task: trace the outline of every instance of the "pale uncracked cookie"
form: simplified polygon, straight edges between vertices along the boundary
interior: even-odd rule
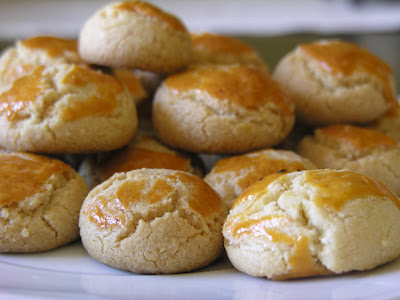
[[[94,186],[106,180],[118,172],[125,172],[137,169],[145,168],[160,169],[167,169],[184,171],[201,177],[203,173],[203,167],[200,158],[194,155],[190,155],[176,151],[159,142],[154,136],[138,132],[133,141],[126,146],[115,151],[103,154],[97,155],[93,157],[88,157],[82,164],[79,169],[79,173],[86,179],[90,186]]]
[[[255,67],[268,72],[268,66],[262,59],[258,53],[253,47],[241,40],[236,38],[224,35],[218,35],[204,32],[202,33],[191,33],[193,48],[193,53],[192,64],[243,64]]]
[[[332,125],[322,128],[316,129],[313,136],[307,136],[302,139],[298,146],[297,152],[301,155],[309,159],[319,168],[349,169],[379,180],[389,186],[396,194],[400,195],[400,144],[394,139],[376,130],[349,125]]]
[[[97,260],[113,267],[138,273],[159,274],[187,272],[208,265],[220,255],[223,248],[222,227],[222,203],[217,193],[200,178],[194,175],[180,171],[156,169],[142,169],[123,173],[118,173],[92,190],[86,199],[82,207],[79,221],[81,238],[84,246],[90,255]]]
[[[345,273],[355,270],[368,270],[393,260],[400,255],[400,200],[388,187],[363,175],[347,170],[322,169],[270,175],[250,187],[238,198],[228,216],[223,228],[226,251],[231,262],[239,270],[253,276],[264,277],[279,280],[303,277]]]
[[[0,153],[0,252],[35,252],[49,250],[60,246],[79,238],[78,222],[80,209],[89,189],[83,178],[78,175],[72,168],[60,161],[42,156],[25,153]]]
[[[42,153],[84,153],[113,150],[121,147],[129,142],[135,134],[137,127],[137,116],[135,104],[131,96],[115,78],[80,65],[64,64],[58,64],[53,66],[38,66],[28,75],[21,77],[14,81],[10,88],[0,94],[0,146],[13,151],[24,151]]]
[[[170,146],[197,153],[213,153],[218,154],[241,153],[273,146],[277,144],[284,139],[292,128],[294,121],[294,106],[292,101],[281,88],[267,73],[245,65],[208,65],[203,67],[199,67],[169,76],[157,91],[153,103],[153,123],[156,134],[164,142]]]
[[[274,70],[273,76],[293,99],[296,105],[296,118],[303,123],[311,125],[328,125],[338,123],[365,123],[373,121],[385,113],[396,101],[393,74],[391,68],[383,61],[365,49],[355,44],[338,40],[322,40],[300,45],[283,57]]]
[[[79,34],[79,53],[84,60],[91,63],[113,67],[119,67],[134,68],[161,73],[170,73],[183,68],[189,64],[192,53],[192,47],[190,35],[183,23],[176,17],[149,3],[139,1],[111,2],[96,12],[86,21]]]
[[[265,149],[237,156],[233,156],[221,159],[214,165],[204,179],[214,190],[218,192],[222,199],[227,214],[236,199],[247,187],[266,176],[279,171],[284,171],[288,172],[309,169],[316,169],[315,165],[307,159],[302,157],[294,152],[286,150]]]

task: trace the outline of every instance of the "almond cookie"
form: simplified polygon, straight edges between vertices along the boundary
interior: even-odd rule
[[[237,199],[223,227],[225,246],[229,259],[237,269],[252,276],[265,277],[276,280],[345,273],[355,270],[368,270],[393,260],[400,255],[400,200],[388,187],[366,176],[347,170],[322,169],[269,175],[251,186]]]
[[[60,161],[42,156],[25,153],[8,153],[0,152],[0,252],[36,252],[48,250],[61,246],[78,238],[79,234],[78,220],[81,206],[89,190],[85,182],[72,168]]]
[[[107,154],[101,155],[101,157],[90,157],[84,161],[78,172],[86,179],[90,186],[94,186],[106,180],[116,173],[121,172],[126,172],[137,169],[145,168],[178,170],[188,172],[201,177],[203,170],[201,161],[193,155],[189,156],[171,149],[162,144],[153,137],[149,135],[140,133],[136,135],[133,141],[127,146]]]
[[[328,125],[338,123],[365,123],[373,121],[382,115],[396,102],[393,76],[391,68],[387,64],[367,50],[351,43],[338,40],[324,40],[300,45],[284,57],[278,64],[274,72],[273,76],[293,99],[296,105],[296,117],[303,123],[311,125]]]
[[[13,151],[22,151],[42,153],[86,153],[111,150],[119,148],[128,143],[135,134],[137,126],[137,118],[135,104],[130,95],[117,80],[110,76],[79,65],[59,64],[50,67],[40,66],[35,68],[30,74],[15,80],[10,88],[0,94],[0,146]]]
[[[192,64],[243,64],[253,66],[265,71],[268,71],[268,67],[254,48],[239,39],[223,35],[217,35],[209,33],[192,33],[191,35],[193,47],[193,53]]]
[[[196,153],[239,153],[274,146],[284,139],[292,128],[294,121],[294,107],[292,101],[276,82],[267,73],[245,65],[207,65],[169,76],[157,91],[153,103],[153,123],[156,134],[164,142],[173,147]]]
[[[222,202],[218,195],[210,186],[197,176],[181,171],[157,169],[142,169],[123,173],[118,173],[92,190],[83,204],[80,215],[80,231],[83,245],[91,256],[102,263],[121,269],[137,273],[154,274],[162,274],[186,272],[208,265],[220,255],[223,249],[222,226]]]
[[[362,174],[372,177],[381,181],[391,188],[396,194],[400,195],[400,145],[396,140],[387,135],[375,130],[349,125],[333,125],[314,130],[314,136],[305,136],[298,146],[298,153],[303,156],[309,159],[319,168],[349,169]]]
[[[280,171],[290,172],[295,171],[309,169],[316,169],[315,165],[308,160],[293,152],[286,150],[265,149],[246,154],[220,159],[213,167],[204,179],[214,190],[218,192],[222,199],[227,214],[233,203],[240,194],[249,186],[267,175]]]
[[[167,73],[176,71],[188,65],[191,59],[192,47],[190,35],[183,23],[176,17],[148,3],[140,1],[129,1],[125,2],[114,2],[103,7],[87,20],[80,32],[79,39],[79,53],[84,60],[90,63],[114,67],[136,68],[159,73]]]

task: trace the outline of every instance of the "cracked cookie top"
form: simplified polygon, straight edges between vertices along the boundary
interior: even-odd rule
[[[394,259],[400,254],[400,239],[398,234],[400,230],[400,200],[387,186],[366,176],[347,170],[321,169],[323,170],[308,170],[289,173],[278,173],[268,176],[249,187],[236,201],[227,218],[223,228],[226,249],[231,261],[239,270],[254,276],[264,276],[277,280],[340,273],[356,270],[367,270]]]

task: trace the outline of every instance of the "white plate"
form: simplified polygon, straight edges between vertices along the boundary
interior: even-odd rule
[[[390,263],[371,271],[363,272],[355,272],[344,275],[278,282],[248,276],[235,270],[225,256],[208,267],[192,273],[172,275],[139,275],[118,270],[104,265],[91,258],[86,252],[80,242],[74,243],[51,251],[35,254],[0,254],[0,299],[18,300],[25,299],[159,299],[301,299],[400,299],[400,258]]]

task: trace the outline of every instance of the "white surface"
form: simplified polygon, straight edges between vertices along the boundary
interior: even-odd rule
[[[226,299],[309,299],[333,299],[337,300],[358,299],[400,299],[400,259],[371,271],[361,272],[355,272],[344,275],[278,282],[248,276],[235,270],[226,258],[221,259],[205,269],[193,273],[170,275],[139,275],[114,269],[100,263],[89,257],[79,242],[52,251],[35,254],[0,254],[0,299],[20,300],[47,299]]]
[[[326,33],[355,32],[370,32],[394,30],[400,30],[400,1],[363,1],[363,4],[355,5],[354,1],[336,0],[245,0],[147,0],[181,18],[191,32],[208,31],[218,33],[252,35],[271,35],[306,31]],[[42,0],[0,0],[0,38],[7,39],[23,38],[34,35],[43,34],[50,34],[71,37],[77,36],[84,22],[98,9],[112,0],[72,0],[68,1]]]

